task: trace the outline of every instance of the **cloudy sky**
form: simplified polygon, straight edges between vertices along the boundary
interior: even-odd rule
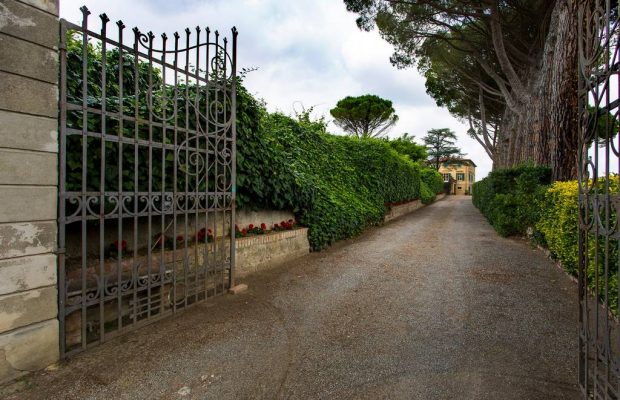
[[[247,76],[245,84],[252,93],[266,101],[269,109],[291,114],[295,111],[314,106],[317,116],[324,115],[330,120],[329,111],[338,100],[348,95],[374,94],[392,100],[400,120],[388,135],[397,136],[407,131],[420,140],[431,128],[451,128],[459,137],[458,144],[478,166],[476,179],[486,176],[491,167],[491,162],[480,146],[466,135],[467,127],[455,119],[444,109],[437,107],[432,99],[425,93],[424,80],[415,69],[398,70],[389,63],[392,47],[381,39],[377,31],[361,32],[355,24],[356,15],[347,12],[342,0],[175,0],[61,0],[60,5],[60,16],[77,24],[81,19],[80,6],[86,5],[92,13],[91,18],[105,12],[112,21],[122,20],[129,29],[137,26],[144,32],[167,33],[169,38],[174,31],[183,31],[186,27],[205,26],[228,33],[233,25],[239,30],[238,45],[238,67],[259,68]],[[334,133],[343,133],[331,122],[328,129]],[[92,29],[98,28],[93,20]]]

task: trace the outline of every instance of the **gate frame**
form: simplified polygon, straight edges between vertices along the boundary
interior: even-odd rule
[[[579,1],[578,16],[578,47],[577,64],[579,79],[578,95],[579,119],[578,166],[579,201],[578,278],[579,313],[579,346],[578,375],[579,387],[585,399],[619,399],[620,374],[617,347],[620,343],[618,320],[606,307],[612,301],[618,303],[618,298],[610,297],[608,282],[610,278],[609,260],[612,255],[610,251],[610,240],[615,240],[618,247],[618,216],[620,195],[616,192],[610,194],[610,163],[614,162],[615,168],[619,168],[620,136],[608,117],[611,112],[617,122],[619,93],[610,93],[619,80],[620,53],[618,48],[619,30],[618,10],[612,10],[610,0],[600,1]],[[599,137],[598,127],[601,117],[605,117],[606,137]],[[594,294],[588,287],[588,273],[594,268]],[[594,265],[590,265],[590,251],[594,252]]]
[[[237,29],[232,27],[232,49],[228,52],[228,38],[220,40],[218,31],[214,32],[215,41],[211,41],[210,28],[205,28],[206,40],[201,41],[201,29],[196,27],[196,44],[190,44],[191,29],[185,29],[185,48],[178,48],[180,36],[176,31],[174,35],[175,49],[170,51],[166,47],[166,35],[162,34],[163,47],[159,51],[153,48],[153,32],[143,33],[136,27],[133,31],[135,36],[132,48],[123,43],[123,30],[126,26],[119,20],[116,24],[118,28],[118,41],[110,39],[106,34],[106,24],[110,21],[105,14],[101,14],[101,34],[88,30],[88,17],[90,12],[85,6],[80,9],[83,15],[82,24],[77,25],[63,19],[59,21],[60,32],[59,51],[60,70],[59,93],[59,139],[58,244],[58,315],[60,330],[60,355],[62,359],[74,353],[82,351],[91,346],[149,324],[211,298],[207,284],[210,254],[209,249],[209,216],[212,212],[215,218],[222,217],[222,242],[218,244],[217,227],[218,221],[214,221],[211,245],[214,261],[210,273],[227,272],[227,282],[222,285],[219,294],[216,282],[213,295],[222,294],[235,285],[236,152]],[[148,265],[148,298],[149,316],[139,321],[132,315],[134,322],[126,326],[122,324],[123,313],[122,298],[129,292],[120,291],[123,285],[121,268],[123,253],[119,246],[122,240],[122,221],[129,218],[135,222],[132,237],[137,245],[137,220],[145,217],[145,213],[138,213],[135,204],[144,200],[137,185],[133,191],[126,191],[122,186],[123,178],[119,177],[116,195],[117,209],[111,214],[106,214],[105,205],[110,196],[105,179],[106,152],[104,145],[111,141],[118,143],[119,152],[119,176],[122,171],[123,146],[135,148],[134,166],[138,166],[138,150],[140,146],[139,125],[148,125],[149,133],[148,149],[149,157],[148,229],[148,251],[146,261]],[[151,224],[160,216],[163,229],[166,216],[171,214],[168,207],[172,207],[172,216],[176,233],[177,218],[182,215],[185,219],[185,229],[183,270],[187,285],[189,236],[188,217],[195,216],[194,246],[198,255],[199,214],[205,216],[203,262],[199,265],[199,257],[195,257],[194,272],[196,279],[204,264],[204,291],[189,294],[189,286],[183,286],[184,306],[177,308],[176,260],[171,271],[173,282],[168,294],[168,312],[164,312],[164,291],[165,277],[169,272],[164,266],[168,262],[163,258],[165,253],[163,239],[159,246],[161,250],[159,277],[161,296],[158,315],[150,316],[152,296],[151,290],[152,272]],[[141,119],[137,110],[134,118],[124,113],[123,83],[120,83],[119,110],[115,113],[106,111],[107,45],[119,50],[122,61],[126,55],[132,57],[136,66],[134,78],[138,73],[137,66],[145,61],[149,63],[149,83],[146,95],[149,120]],[[161,192],[152,191],[153,177],[153,103],[152,78],[155,65],[159,66],[163,75],[161,88],[174,90],[174,128],[163,119],[159,127],[162,131],[161,151],[162,159],[171,145],[165,143],[168,131],[174,129],[174,180],[171,199],[165,203],[167,183],[164,177]],[[81,107],[67,101],[67,33],[72,30],[83,36],[82,53],[87,54],[86,48],[92,38],[102,44],[102,54],[101,87],[100,108],[98,112],[87,104],[88,84],[86,58],[82,60],[83,90]],[[82,297],[79,301],[81,311],[71,311],[81,314],[80,321],[81,337],[80,348],[67,349],[66,322],[69,294],[66,264],[67,258],[66,253],[67,225],[76,221],[82,223],[82,249],[80,277]],[[104,279],[104,232],[106,219],[118,220],[118,256],[117,267],[118,281],[111,284],[118,289],[118,329],[106,333],[104,311],[106,305],[107,278]],[[90,209],[92,199],[100,199],[96,207],[100,209],[98,220],[101,224],[99,240],[99,273],[104,285],[97,282],[94,302],[87,303],[84,299],[86,291],[86,277],[87,273],[85,256],[86,226],[87,220],[97,220],[86,214]],[[83,175],[80,193],[67,191],[67,136],[78,135],[67,126],[67,112],[83,112],[82,136],[84,144],[82,162]],[[86,182],[86,154],[89,137],[98,137],[101,144],[101,162],[100,189],[97,194],[87,193]],[[86,334],[86,310],[98,301],[100,310],[100,339],[89,342]],[[188,98],[190,84],[185,85],[185,108],[186,124],[183,129],[178,126],[177,105],[179,88],[178,74],[185,77],[187,82],[194,79],[193,98]],[[139,281],[145,279],[140,274],[136,248],[134,248],[129,288],[133,287],[134,302]],[[185,149],[185,192],[178,192],[177,172],[182,154],[181,149]],[[92,113],[99,114],[102,121],[99,132],[89,132],[86,124],[87,116]],[[106,131],[106,119],[110,117],[118,119],[120,129],[115,140],[109,140],[111,135]],[[193,130],[196,142],[190,153],[190,128],[188,116],[191,105],[196,115],[196,126]],[[82,219],[66,215],[68,201],[79,201]],[[210,168],[209,159],[211,140],[215,142],[212,153],[216,179],[209,181]],[[135,214],[124,216],[125,202],[129,196],[133,198]],[[135,125],[132,137],[124,135],[123,121],[132,121]],[[196,185],[193,191],[187,191],[191,167],[195,167]],[[203,78],[199,56],[201,47],[205,49],[206,72]],[[204,193],[197,188],[201,182],[199,164],[204,161]],[[204,115],[199,112],[199,100],[203,90],[206,95]],[[183,131],[185,135],[184,147],[176,145],[177,131]],[[190,51],[195,51],[196,68],[194,73],[190,73]],[[178,199],[184,196],[186,209],[182,212],[176,211]],[[169,84],[166,80],[165,70],[174,75],[174,85]],[[186,55],[184,68],[178,67],[177,62],[182,54]],[[166,54],[172,54],[175,58],[173,66],[166,61]],[[208,100],[210,88],[216,88],[215,99]],[[153,213],[156,203],[155,196],[160,202],[160,213]],[[205,154],[202,162],[189,158],[197,155]],[[143,94],[145,89],[136,83],[135,92]],[[201,151],[199,143],[201,139],[206,140],[205,148]],[[121,82],[123,78],[123,62],[119,62]],[[178,249],[173,239],[173,261]],[[191,196],[195,209],[190,209],[188,203]],[[138,184],[138,172],[134,170],[134,181]],[[209,57],[209,50],[213,46],[215,50],[213,56]],[[189,296],[195,296],[195,301],[188,304]],[[216,187],[210,192],[209,185],[211,181]],[[204,127],[201,126],[199,115],[204,118]],[[161,62],[153,53],[162,54]],[[223,170],[218,176],[217,167],[222,166]],[[217,118],[221,114],[226,119],[222,122]],[[208,132],[211,125],[217,128],[212,132]],[[165,235],[169,225],[159,235]],[[211,108],[215,103],[215,117]],[[219,150],[223,140],[224,151]],[[217,76],[224,71],[222,80]],[[214,78],[210,78],[209,65]],[[218,260],[218,252],[224,257]],[[223,100],[217,99],[220,92]],[[161,168],[165,171],[166,161]],[[205,296],[199,301],[199,294]],[[137,108],[139,100],[134,100]],[[133,304],[134,314],[137,306]],[[140,50],[141,46],[149,51]]]

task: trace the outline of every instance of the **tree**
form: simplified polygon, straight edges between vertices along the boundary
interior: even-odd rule
[[[369,30],[376,26],[383,38],[393,45],[395,50],[391,60],[397,68],[416,66],[427,78],[427,92],[441,105],[445,105],[454,116],[470,123],[470,134],[482,145],[493,160],[495,167],[507,167],[527,162],[551,166],[555,179],[570,179],[576,176],[577,136],[577,36],[577,9],[579,4],[587,8],[595,0],[422,0],[410,1],[388,0],[344,0],[348,10],[360,14],[357,23],[361,29]]]
[[[392,102],[374,95],[362,95],[364,96],[354,97],[349,96],[342,99],[337,103],[336,107],[330,110],[330,114],[334,117],[336,125],[340,127],[346,132],[359,138],[374,137],[379,137],[383,135],[398,121],[398,117],[395,113]]]
[[[427,150],[425,146],[417,144],[414,140],[415,136],[404,133],[403,135],[397,138],[388,141],[391,147],[400,154],[404,155],[408,157],[414,162],[425,160],[427,157]]]
[[[455,146],[456,134],[448,128],[444,128],[440,129],[433,129],[429,130],[427,135],[423,139],[427,147],[428,154],[431,160],[435,165],[435,167],[438,171],[441,160],[449,157],[462,155],[461,149]]]
[[[451,114],[463,122],[468,123],[470,128],[467,133],[481,145],[493,162],[497,153],[497,139],[503,116],[506,110],[506,104],[499,95],[499,90],[493,80],[481,73],[471,58],[464,53],[453,49],[444,42],[428,40],[429,48],[426,55],[421,58],[418,64],[418,69],[425,75],[427,92],[434,98],[438,106],[446,107]],[[454,73],[456,68],[460,73]]]

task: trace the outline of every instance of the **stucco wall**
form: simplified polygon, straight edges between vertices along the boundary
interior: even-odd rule
[[[58,1],[34,0],[2,0],[0,6],[0,382],[13,379],[29,371],[43,368],[59,358],[56,275],[57,161],[58,143],[57,139],[58,59]]]
[[[455,181],[454,190],[454,194],[459,195],[471,194],[472,185],[475,181],[475,165],[469,160],[455,160],[444,164],[443,162],[438,171],[443,175],[449,173]],[[464,180],[457,180],[457,176],[458,172],[464,174]]]

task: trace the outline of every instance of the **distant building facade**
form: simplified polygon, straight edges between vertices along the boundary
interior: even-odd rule
[[[475,171],[476,165],[471,159],[455,158],[441,160],[439,170],[442,175],[447,186],[451,188],[450,192],[447,194],[464,195],[471,195],[472,191],[472,186],[475,181]]]

